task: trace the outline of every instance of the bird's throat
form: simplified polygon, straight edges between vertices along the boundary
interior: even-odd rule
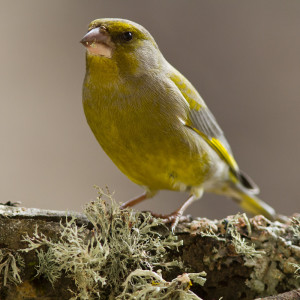
[[[113,85],[117,83],[120,79],[119,69],[115,61],[112,59],[102,56],[96,55],[92,55],[88,53],[87,52],[86,62],[87,67],[86,74],[89,79],[90,83],[96,86],[110,84],[108,85]]]

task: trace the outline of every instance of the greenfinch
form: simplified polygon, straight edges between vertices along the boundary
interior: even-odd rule
[[[173,229],[184,211],[192,202],[200,198],[204,191],[228,196],[237,201],[244,210],[253,214],[262,214],[271,220],[276,218],[275,210],[255,196],[260,191],[250,178],[241,172],[234,158],[230,147],[218,123],[193,85],[164,58],[151,34],[142,26],[129,20],[106,18],[94,20],[90,24],[87,33],[80,42],[86,47],[86,73],[83,85],[83,106],[88,124],[102,148],[123,173],[131,180],[145,189],[143,194],[123,204],[122,208],[131,206],[153,196],[161,189],[189,192],[189,197],[183,205],[165,218],[173,223]]]

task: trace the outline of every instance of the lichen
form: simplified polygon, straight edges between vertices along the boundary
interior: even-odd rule
[[[299,216],[285,223],[275,222],[271,222],[263,216],[256,216],[249,220],[245,214],[236,214],[238,215],[228,217],[222,221],[212,220],[208,220],[204,218],[199,218],[194,220],[186,227],[186,231],[192,235],[201,235],[202,237],[216,239],[218,248],[203,256],[203,263],[208,270],[220,269],[222,265],[229,265],[235,260],[240,263],[242,258],[245,267],[249,268],[250,274],[250,278],[246,280],[246,284],[256,295],[263,296],[272,295],[284,290],[296,289],[300,287],[300,220]]]
[[[227,226],[226,233],[227,239],[231,239],[231,241],[234,246],[235,250],[237,254],[242,255],[247,258],[257,258],[261,257],[261,255],[265,253],[263,250],[257,250],[255,249],[255,245],[256,244],[247,242],[245,238],[242,238],[242,237],[238,230],[238,226],[242,221],[247,227],[249,236],[251,233],[251,227],[249,221],[249,220],[246,215],[247,214],[236,214],[232,219],[228,221]]]
[[[198,296],[191,291],[190,290],[193,281],[203,286],[206,280],[206,279],[201,276],[206,276],[206,272],[196,273],[185,273],[178,276],[170,282],[164,280],[159,269],[157,272],[149,270],[144,270],[138,269],[130,273],[123,285],[125,290],[115,299],[137,300],[156,299],[170,299],[193,300],[202,300]]]
[[[1,250],[0,248],[0,276],[3,278],[2,283],[3,286],[6,286],[8,282],[10,282],[16,284],[22,283],[22,281],[20,275],[21,270],[24,268],[24,261],[20,254],[16,252],[15,254],[14,252],[7,250]],[[1,282],[0,280],[0,284],[1,286]]]
[[[300,269],[299,260],[300,262],[300,248],[296,245],[299,245],[299,224],[297,220],[288,225],[277,222],[272,223],[262,216],[257,216],[251,220],[255,233],[252,237],[257,247],[262,247],[265,254],[254,260],[246,260],[245,265],[254,269],[250,275],[251,279],[246,281],[246,285],[257,292],[262,296],[267,295],[277,294],[278,286],[285,290],[285,285],[295,288],[299,288],[300,284],[299,277],[297,279],[297,275]],[[289,232],[293,232],[294,236],[292,238]]]
[[[300,280],[300,264],[290,263],[290,265],[294,268],[295,272],[294,270],[295,276],[298,280],[299,278]]]
[[[291,231],[292,229],[294,240],[295,238],[297,242],[300,243],[300,217],[294,217],[293,219],[292,217],[291,224]]]
[[[300,245],[300,217],[293,217],[291,221],[291,229],[293,233],[293,236],[295,244]],[[294,269],[294,272],[296,279],[300,279],[300,263],[296,263],[293,262],[289,263]]]
[[[204,231],[199,234],[203,237],[208,237],[216,239],[216,240],[226,242],[226,238],[221,236],[217,234],[215,229],[212,225],[212,224]]]
[[[216,225],[214,221],[206,219],[195,220],[191,222],[190,226],[191,234],[197,233],[204,237],[209,237],[221,242],[232,244],[233,247],[236,254],[241,255],[248,258],[260,257],[265,251],[255,249],[255,245],[242,237],[239,231],[240,227],[246,227],[248,235],[251,236],[251,226],[248,217],[244,214],[238,214],[223,220],[224,227],[220,230]]]
[[[158,268],[167,268],[181,265],[180,261],[166,261],[167,248],[175,249],[182,245],[182,241],[178,241],[177,237],[165,230],[168,234],[159,233],[158,227],[164,227],[161,220],[152,217],[150,213],[136,213],[129,209],[121,210],[109,192],[98,189],[98,199],[88,204],[85,209],[85,213],[93,228],[90,232],[85,226],[80,227],[76,226],[76,219],[66,220],[65,224],[61,223],[61,233],[55,241],[36,230],[32,237],[27,236],[23,238],[28,244],[26,251],[36,250],[39,261],[37,268],[37,275],[43,275],[53,284],[64,274],[73,279],[77,288],[72,299],[89,299],[106,297],[115,298],[119,295],[127,295],[129,289],[133,289],[131,283],[135,281],[137,292],[142,295],[150,293],[149,284],[156,290],[160,289],[162,294],[175,293],[190,296],[194,294],[186,289],[186,285],[177,283],[181,280],[177,277],[170,284],[162,280],[160,284],[167,285],[161,288],[148,282],[149,278],[153,275]],[[200,282],[192,273],[190,279]],[[137,274],[137,270],[152,275],[147,277],[144,273]],[[181,298],[185,299],[200,299],[198,298]],[[143,283],[147,284],[143,290]],[[134,299],[146,299],[142,297]]]

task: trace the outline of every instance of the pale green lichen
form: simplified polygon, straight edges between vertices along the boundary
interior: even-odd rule
[[[265,251],[255,249],[255,245],[253,243],[249,243],[245,238],[243,238],[238,230],[239,224],[241,220],[246,227],[249,235],[251,235],[251,226],[248,217],[244,214],[237,214],[231,218],[226,220],[225,232],[223,234],[219,232],[215,224],[210,221],[205,223],[204,230],[199,232],[200,235],[204,237],[210,237],[222,242],[230,242],[234,247],[236,253],[244,256],[247,258],[251,258],[260,257]],[[193,221],[190,226],[196,227],[197,221]],[[203,224],[200,225],[203,227]]]
[[[36,230],[33,237],[25,236],[24,241],[28,243],[28,248],[24,251],[28,251],[39,248],[46,245],[47,251],[41,249],[37,251],[39,263],[36,268],[37,270],[37,275],[44,275],[52,284],[65,273],[73,279],[79,291],[75,295],[82,299],[89,299],[90,295],[97,296],[101,295],[98,291],[99,287],[105,285],[106,278],[100,274],[103,263],[105,253],[98,249],[97,241],[92,237],[89,241],[85,241],[82,233],[86,230],[85,227],[77,227],[73,217],[70,221],[66,221],[65,225],[61,224],[61,231],[57,241],[52,240]]]
[[[249,259],[245,261],[245,266],[253,268],[250,279],[246,281],[246,285],[258,293],[262,296],[276,294],[278,286],[282,287],[286,285],[295,288],[299,288],[300,284],[299,278],[296,278],[299,271],[300,252],[299,243],[299,222],[294,220],[290,226],[277,222],[272,223],[262,216],[257,216],[252,221],[255,232],[253,239],[258,246],[263,247],[265,254],[261,257],[254,260]],[[291,232],[293,233],[293,237],[291,237]]]
[[[230,237],[231,241],[234,246],[236,253],[244,256],[247,258],[257,258],[261,257],[261,255],[265,253],[263,250],[256,250],[255,248],[255,244],[247,242],[245,238],[242,237],[238,230],[238,226],[237,226],[241,220],[241,218],[246,225],[248,230],[248,234],[251,234],[251,227],[248,218],[245,214],[237,214],[228,222],[226,235]]]
[[[226,238],[216,234],[215,230],[214,230],[213,226],[209,226],[209,228],[199,234],[204,237],[208,237],[216,239],[216,240],[226,242]]]
[[[294,268],[295,272],[294,270],[295,276],[298,280],[299,278],[300,280],[300,264],[290,263],[290,265]]]
[[[294,234],[294,238],[295,238],[297,243],[300,244],[300,217],[296,217],[292,218],[292,224],[291,228]],[[290,263],[290,264],[294,269],[295,278],[300,279],[300,264],[294,263]]]
[[[3,286],[6,286],[8,282],[15,283],[13,284],[18,284],[22,283],[22,281],[20,275],[21,270],[24,268],[24,261],[22,257],[17,253],[14,253],[10,251],[6,250],[0,250],[0,275],[2,278],[2,282]]]
[[[201,276],[206,276],[206,272],[196,273],[185,273],[181,275],[169,282],[163,279],[163,278],[159,269],[156,273],[155,271],[138,269],[130,273],[123,285],[125,290],[115,299],[137,300],[156,299],[170,299],[193,300],[202,300],[198,296],[191,291],[190,290],[193,281],[203,286],[206,280],[206,279]]]
[[[300,287],[300,267],[299,263],[300,259],[300,222],[298,217],[293,219],[290,226],[279,222],[271,222],[262,216],[257,216],[249,220],[245,214],[238,214],[224,219],[223,222],[200,219],[192,221],[190,225],[190,234],[197,234],[217,240],[219,247],[213,251],[208,255],[203,255],[203,264],[212,270],[219,265],[220,259],[224,259],[223,264],[230,263],[237,254],[243,258],[245,266],[252,269],[250,277],[246,282],[247,286],[261,296],[276,294],[279,287],[282,289],[284,286],[296,288]]]
[[[178,241],[176,236],[169,233],[165,235],[159,233],[158,226],[164,226],[161,220],[153,218],[149,213],[135,213],[130,209],[121,210],[113,199],[111,194],[98,188],[99,195],[96,201],[92,202],[86,206],[85,211],[86,216],[93,226],[93,230],[89,231],[85,226],[77,227],[75,217],[61,225],[61,232],[57,240],[50,239],[36,230],[32,238],[27,235],[24,239],[28,244],[26,251],[36,249],[39,261],[37,268],[38,275],[44,275],[52,284],[64,274],[73,279],[78,290],[73,292],[74,296],[72,299],[81,299],[106,298],[114,298],[130,289],[129,283],[134,281],[142,295],[141,286],[148,281],[144,276],[136,276],[135,270],[153,272],[158,268],[165,268],[182,265],[177,261],[166,261],[167,248],[177,248],[182,245],[182,241]],[[192,295],[191,291],[185,290],[184,285],[174,284],[178,278],[170,283],[161,292],[173,293],[173,287],[176,286],[176,293],[184,295]],[[192,274],[190,278],[200,282],[198,278]],[[46,245],[46,252],[39,248]],[[181,298],[185,299],[197,299],[195,298]],[[148,295],[148,284],[146,290]],[[154,285],[156,290],[159,288]]]
[[[298,241],[299,243],[300,235],[300,217],[296,218],[297,217],[292,218],[292,221],[291,228],[294,234],[294,237],[299,240]]]

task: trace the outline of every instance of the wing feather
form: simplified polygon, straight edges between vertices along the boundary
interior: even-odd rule
[[[215,118],[208,108],[203,100],[191,83],[183,76],[179,72],[174,69],[170,76],[170,78],[177,87],[183,96],[189,104],[189,113],[188,118],[186,121],[186,125],[191,128],[204,138],[204,139],[218,154],[229,166],[233,174],[237,176],[237,174],[239,171],[238,166],[236,162],[233,157],[231,149],[228,143],[222,130],[218,124]]]
[[[204,101],[190,82],[182,75],[178,71],[172,67],[170,75],[170,78],[177,87],[189,106],[189,112],[185,125],[187,126],[199,134],[216,152],[222,160],[228,164],[232,180],[238,185],[245,189],[252,194],[259,194],[259,187],[253,182],[251,178],[239,170],[239,168],[234,158],[229,144],[222,130],[218,124],[215,118],[206,105]]]

